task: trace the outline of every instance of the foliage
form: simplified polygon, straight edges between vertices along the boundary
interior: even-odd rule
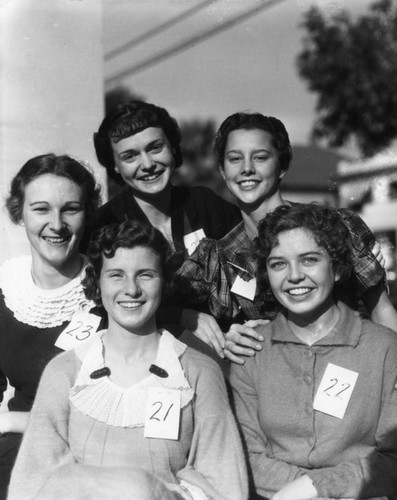
[[[354,20],[348,12],[342,11],[330,17],[325,16],[318,8],[313,7],[306,12],[302,26],[306,31],[303,49],[296,60],[300,75],[308,84],[310,90],[318,94],[316,108],[318,115],[312,131],[314,139],[325,139],[330,146],[342,146],[353,138],[364,155],[370,155],[389,145],[391,141],[397,137],[397,6],[393,0],[380,0],[372,5],[367,13]]]

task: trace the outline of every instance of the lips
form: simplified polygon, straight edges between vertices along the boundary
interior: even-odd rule
[[[44,236],[42,237],[48,244],[56,246],[57,245],[62,245],[69,242],[71,238],[71,236],[69,235],[67,236],[59,236],[55,237],[51,236]]]
[[[296,287],[298,288],[293,288],[286,290],[286,293],[293,296],[294,297],[303,297],[309,294],[313,289],[314,288],[304,287]]]
[[[164,170],[160,170],[162,171],[157,171],[153,173],[140,176],[138,179],[139,181],[146,182],[152,182],[157,180],[164,172]]]
[[[129,310],[134,310],[144,305],[144,302],[140,301],[122,301],[118,302],[119,306],[120,306],[124,309]]]
[[[239,187],[244,190],[250,190],[256,187],[259,183],[259,181],[255,180],[246,180],[238,182]]]

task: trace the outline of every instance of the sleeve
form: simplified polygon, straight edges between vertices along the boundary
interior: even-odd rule
[[[243,366],[232,364],[230,376],[230,381],[233,391],[235,410],[238,422],[241,428],[250,463],[251,470],[256,492],[266,498],[271,497],[284,486],[290,482],[305,474],[306,470],[304,469],[272,457],[271,448],[261,427],[258,416],[258,395],[253,378],[251,376],[246,364]],[[255,365],[250,365],[255,369]]]
[[[0,403],[3,402],[5,390],[6,392],[8,385],[7,379],[1,370],[0,371]]]
[[[210,500],[243,500],[248,498],[248,483],[246,467],[240,438],[234,418],[229,405],[225,384],[222,374],[218,366],[211,360],[201,355],[196,364],[188,362],[184,367],[191,385],[195,390],[196,395],[194,403],[194,430],[187,466],[177,474],[178,478],[201,488]],[[199,367],[195,370],[192,365]],[[199,356],[198,352],[193,356]]]
[[[382,404],[375,434],[376,447],[370,455],[337,465],[337,466],[308,471],[307,472],[318,492],[320,497],[347,498],[364,498],[388,496],[395,497],[397,490],[397,362],[397,342],[394,338],[385,358],[383,370]],[[394,331],[390,336],[395,336]]]
[[[74,370],[74,352],[60,354],[49,363],[44,371],[32,409],[28,426],[23,438],[11,479],[8,500],[24,500],[36,498],[45,483],[58,468],[74,463],[68,444],[69,399],[68,395]]]
[[[346,209],[345,209],[339,209],[338,213],[342,221],[349,231],[350,235],[354,275],[358,294],[361,297],[368,289],[381,283],[386,284],[386,274],[384,269],[377,261],[372,253],[372,249],[376,241],[372,232],[362,219],[354,212]]]

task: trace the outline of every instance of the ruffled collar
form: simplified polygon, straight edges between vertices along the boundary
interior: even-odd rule
[[[194,398],[194,391],[187,380],[179,359],[188,347],[176,339],[167,330],[160,330],[161,335],[158,352],[155,364],[165,370],[169,376],[165,378],[161,378],[151,373],[144,379],[128,388],[121,388],[113,383],[107,376],[96,379],[89,377],[92,372],[104,367],[103,345],[102,338],[107,330],[103,330],[89,343],[76,349],[76,354],[82,363],[74,385],[70,391],[69,397],[71,402],[79,411],[88,416],[112,426],[125,427],[143,427],[145,420],[148,387],[178,389],[181,394],[181,408],[185,407]]]
[[[86,298],[81,283],[85,270],[85,265],[77,276],[61,287],[54,289],[42,289],[36,286],[32,278],[31,272],[32,262],[31,256],[23,256],[10,259],[0,267],[0,284],[7,308],[12,311],[16,319],[23,323],[43,329],[58,326],[71,319],[74,313],[78,311],[87,311],[94,307],[94,303]]]

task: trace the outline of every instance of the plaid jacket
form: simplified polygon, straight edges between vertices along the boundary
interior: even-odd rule
[[[255,268],[250,254],[251,242],[245,230],[244,223],[241,222],[225,236],[217,241],[210,239],[203,239],[194,253],[184,263],[177,273],[177,287],[180,291],[178,304],[211,313],[220,323],[223,328],[227,329],[231,323],[260,318],[273,319],[279,308],[269,289],[265,294],[257,289],[253,301],[231,292],[231,288],[238,275],[244,280],[255,278]],[[375,258],[371,251],[375,241],[374,235],[358,215],[347,209],[338,209],[337,211],[350,233],[354,272],[346,287],[348,297],[343,298],[351,304],[364,294],[369,288],[376,285],[385,280],[385,271]]]

